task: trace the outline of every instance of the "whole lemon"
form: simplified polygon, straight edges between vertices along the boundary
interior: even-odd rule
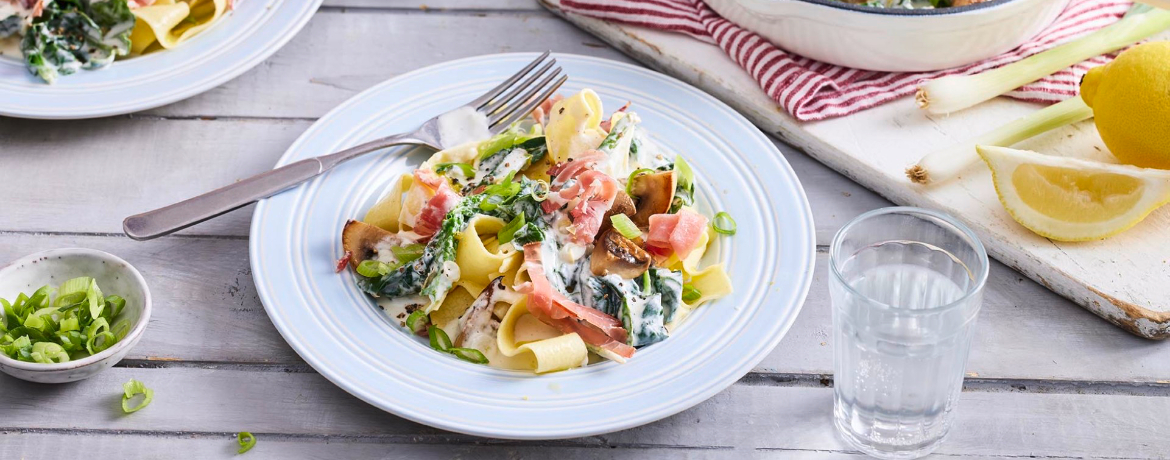
[[[1138,45],[1122,53],[1109,64],[1091,69],[1081,82],[1081,97],[1094,111],[1095,123],[1102,139],[1114,156],[1124,163],[1151,168],[1170,169],[1170,42],[1162,41]]]

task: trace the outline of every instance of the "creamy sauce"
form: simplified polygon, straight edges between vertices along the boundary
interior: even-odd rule
[[[0,39],[0,59],[23,60],[23,54],[20,50],[21,37],[19,35],[15,35],[6,38]]]
[[[440,137],[444,146],[452,146],[485,140],[491,137],[488,127],[487,117],[470,107],[463,107],[441,115],[437,120]]]

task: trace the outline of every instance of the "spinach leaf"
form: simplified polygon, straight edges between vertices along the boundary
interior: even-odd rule
[[[482,186],[494,184],[499,182],[510,174],[517,175],[520,171],[541,160],[547,155],[547,146],[545,136],[532,138],[492,153],[485,157],[481,157],[478,162],[474,176],[478,181],[467,185],[464,189],[465,193]]]
[[[659,268],[650,270],[651,276],[653,291],[662,295],[661,301],[665,323],[670,324],[674,319],[675,315],[682,304],[683,276],[681,271],[672,271],[668,269]]]
[[[108,0],[96,3],[80,0],[58,0],[47,5],[41,17],[37,18],[26,32],[20,47],[29,71],[51,85],[60,75],[69,75],[81,69],[92,70],[106,67],[118,56],[128,54],[130,49],[130,33],[135,23],[135,18],[129,9],[127,0]]]
[[[20,16],[14,14],[0,21],[0,39],[9,37],[19,32],[22,28],[22,21]]]

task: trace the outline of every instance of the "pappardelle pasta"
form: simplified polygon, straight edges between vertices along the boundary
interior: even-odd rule
[[[135,56],[175,47],[207,29],[232,8],[233,0],[0,0],[0,54],[21,54],[29,71],[51,85],[61,76],[72,74],[79,70],[94,70],[107,67],[117,58]]]
[[[734,221],[724,212],[711,219],[694,209],[694,174],[684,159],[658,148],[628,105],[604,119],[600,98],[586,89],[567,98],[553,97],[527,119],[494,137],[438,152],[412,173],[400,176],[390,192],[371,208],[362,221],[349,221],[341,234],[345,253],[337,268],[354,267],[359,288],[378,299],[379,306],[407,331],[427,337],[433,348],[471,362],[540,373],[570,369],[603,359],[624,362],[633,357],[637,349],[666,339],[697,307],[731,293],[731,284],[721,263],[703,267],[702,258],[720,236],[735,234]]]

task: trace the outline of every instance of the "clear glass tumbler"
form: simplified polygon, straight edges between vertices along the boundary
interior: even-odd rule
[[[834,341],[834,417],[836,426],[846,440],[864,453],[883,459],[911,459],[929,454],[942,442],[952,423],[953,412],[960,394],[973,330],[988,272],[988,261],[985,249],[970,229],[945,214],[919,208],[895,207],[871,211],[852,220],[837,233],[830,248],[830,288],[833,307]]]

